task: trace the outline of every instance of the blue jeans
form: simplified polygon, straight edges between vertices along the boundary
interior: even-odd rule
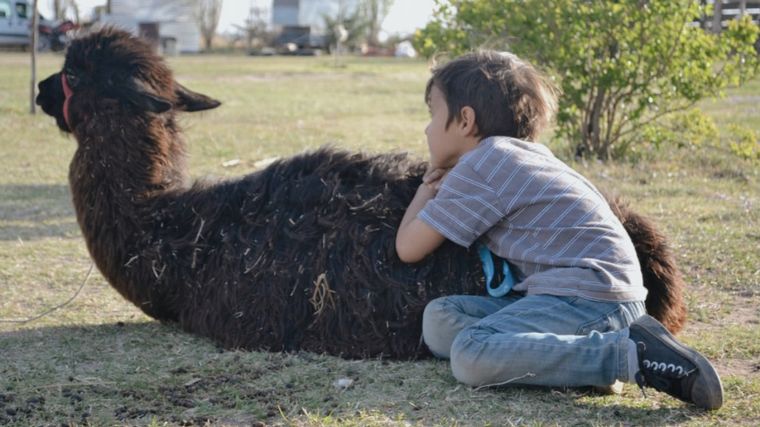
[[[599,302],[576,297],[567,297],[548,295],[522,295],[513,292],[502,298],[483,296],[451,296],[435,299],[428,304],[423,314],[423,339],[435,356],[450,359],[453,374],[459,381],[472,386],[515,384],[550,386],[604,386],[612,384],[617,380],[628,381],[628,325],[645,313],[644,302]]]

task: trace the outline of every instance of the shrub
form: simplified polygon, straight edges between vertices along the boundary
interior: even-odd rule
[[[443,52],[454,55],[478,48],[492,48],[511,51],[546,69],[558,82],[563,92],[558,115],[558,136],[567,138],[577,154],[607,159],[626,155],[630,149],[644,142],[645,133],[674,113],[688,111],[702,98],[719,95],[729,85],[739,84],[757,74],[758,59],[753,45],[758,35],[758,27],[747,17],[731,22],[728,29],[717,35],[705,32],[694,22],[709,12],[699,1],[687,0],[659,1],[634,0],[604,1],[557,0],[550,3],[540,0],[438,0],[433,21],[415,35],[415,47],[428,57]]]
[[[731,139],[729,143],[729,147],[732,152],[738,156],[745,159],[755,161],[760,161],[760,139],[755,131],[746,127],[738,125],[730,125],[729,130],[731,135]]]

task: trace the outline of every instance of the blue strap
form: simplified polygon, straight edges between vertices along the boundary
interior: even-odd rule
[[[504,259],[503,264],[503,273],[504,277],[501,283],[495,288],[491,287],[495,272],[494,264],[492,255],[489,249],[484,244],[478,244],[478,253],[483,265],[484,274],[486,277],[486,288],[489,294],[493,297],[501,297],[507,294],[513,287],[516,282],[508,264]]]

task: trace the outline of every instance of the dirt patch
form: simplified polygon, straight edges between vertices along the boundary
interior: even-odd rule
[[[245,415],[245,420],[235,419],[233,424],[245,423],[249,425],[272,419],[280,415],[276,402],[285,396],[299,392],[292,384],[285,384],[284,389],[262,388],[252,384],[258,379],[284,367],[284,364],[274,362],[237,370],[233,373],[224,373],[204,376],[193,373],[192,367],[181,366],[169,372],[180,380],[180,384],[158,386],[156,393],[131,390],[124,390],[120,392],[123,397],[129,397],[132,402],[121,406],[114,411],[114,417],[121,422],[141,421],[153,417],[164,418],[168,421],[183,426],[202,425],[219,422],[232,422],[227,419],[223,420],[209,415],[198,414],[203,410],[208,411],[210,407],[226,412],[236,409],[242,401],[249,405],[253,404],[260,409],[254,413]]]
[[[718,362],[714,363],[716,369],[722,377],[731,376],[742,377],[755,376],[760,375],[760,360],[753,360],[755,361],[740,359],[725,359]]]
[[[46,400],[44,396],[32,396],[21,401],[13,394],[0,394],[0,424],[4,424],[16,421],[20,421],[33,416],[38,412],[44,412]]]
[[[708,323],[695,321],[688,324],[689,332],[700,336],[720,337],[722,333],[733,327],[747,328],[749,326],[760,327],[760,306],[754,293],[747,297],[738,296],[733,298],[730,309],[726,315],[722,316],[719,320]],[[742,377],[757,376],[760,372],[760,359],[755,357],[747,358],[724,357],[719,360],[711,360],[717,370],[721,376],[731,376]]]
[[[760,104],[760,96],[748,95],[733,95],[725,98],[725,102],[731,105],[737,105],[746,104],[754,107]]]
[[[753,324],[757,325],[760,324],[760,306],[756,303],[743,303],[737,305],[732,312],[731,318],[738,324]]]
[[[708,331],[711,333],[719,334],[721,330],[732,325],[760,325],[760,302],[755,291],[750,290],[733,293],[729,300],[715,306],[716,310],[720,308],[728,308],[727,313],[714,322],[710,323],[695,321],[688,322],[687,328],[694,332],[699,332]]]

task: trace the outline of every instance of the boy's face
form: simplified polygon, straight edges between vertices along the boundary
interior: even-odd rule
[[[449,115],[448,107],[443,93],[434,84],[430,93],[430,107],[431,120],[425,130],[430,156],[430,164],[431,168],[450,168],[454,166],[461,156],[466,150],[466,139],[457,131],[458,117],[446,127]]]

